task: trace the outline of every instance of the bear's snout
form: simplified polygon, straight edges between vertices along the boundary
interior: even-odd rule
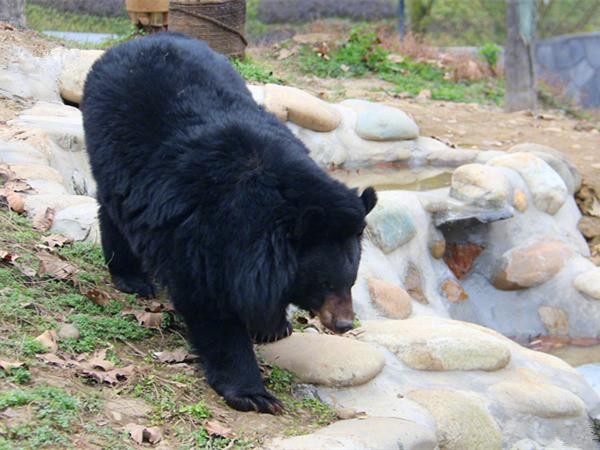
[[[349,290],[345,292],[328,294],[322,306],[317,312],[318,317],[323,325],[332,331],[339,334],[344,333],[353,328],[354,315],[352,301],[352,297]]]

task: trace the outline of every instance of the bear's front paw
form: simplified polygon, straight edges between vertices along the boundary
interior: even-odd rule
[[[260,333],[253,335],[253,339],[256,344],[264,344],[274,342],[290,336],[293,330],[292,325],[286,320],[280,329],[274,333],[270,334],[264,334]]]
[[[266,391],[259,393],[243,393],[245,392],[228,393],[223,396],[227,404],[234,409],[241,411],[256,411],[260,413],[267,413],[275,415],[283,413],[284,409],[283,404],[274,396]]]
[[[113,283],[117,289],[125,293],[134,294],[144,298],[156,298],[156,290],[153,284],[145,279],[137,276],[119,275],[112,274],[111,278]]]

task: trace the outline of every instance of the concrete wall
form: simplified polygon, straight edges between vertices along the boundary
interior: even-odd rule
[[[561,36],[539,41],[536,47],[536,61],[538,65],[538,72],[540,76],[550,82],[558,83],[566,88],[566,94],[584,107],[593,108],[600,108],[600,32],[584,34]]]

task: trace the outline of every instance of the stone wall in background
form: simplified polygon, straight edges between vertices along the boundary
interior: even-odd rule
[[[575,35],[570,35],[554,37],[538,42],[536,49],[536,58],[540,77],[552,83],[565,87],[567,96],[583,106],[589,108],[600,108],[600,32]]]
[[[301,1],[283,0],[261,0],[258,9],[258,17],[260,21],[267,23],[285,23],[302,22],[327,17],[340,17],[358,20],[374,20],[395,16],[397,2],[390,0],[346,0],[342,1],[336,0],[305,0]]]

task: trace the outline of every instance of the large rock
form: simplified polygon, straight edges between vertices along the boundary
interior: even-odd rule
[[[54,209],[57,213],[61,210],[77,205],[90,204],[96,206],[97,202],[94,198],[81,195],[50,195],[36,194],[32,195],[24,196],[25,204],[25,209],[29,217],[33,217],[41,210],[48,208]]]
[[[403,289],[399,286],[393,284],[376,278],[369,278],[367,281],[372,303],[387,317],[393,319],[406,319],[412,312],[412,301],[410,295]]]
[[[565,154],[551,147],[545,145],[534,143],[521,143],[515,145],[508,150],[511,153],[532,153],[543,158],[549,164],[560,174],[564,173],[562,169],[556,166],[555,161],[557,160],[561,162],[563,166],[567,168],[573,181],[573,193],[580,189],[582,182],[582,178],[580,172],[576,167],[568,158]],[[549,155],[554,158],[545,158],[545,155]]]
[[[29,164],[11,164],[10,167],[11,171],[15,174],[15,179],[22,179],[27,181],[32,180],[45,180],[55,182],[64,185],[64,179],[60,172],[53,168],[45,165]]]
[[[489,393],[507,408],[513,409],[522,413],[544,418],[555,418],[574,417],[581,416],[585,411],[585,406],[582,400],[571,392],[556,386],[537,380],[531,381],[522,379],[517,382],[509,381],[502,381],[490,387]]]
[[[510,183],[505,175],[500,169],[480,164],[468,164],[457,168],[452,175],[450,195],[455,198],[465,201],[471,204],[483,207],[496,207],[505,205],[508,201],[510,197],[512,189]]]
[[[437,439],[433,432],[429,429],[410,421],[392,418],[369,418],[359,419],[342,420],[319,430],[312,434],[287,438],[275,439],[265,446],[265,450],[388,450],[392,449],[413,450],[433,450],[437,448]]]
[[[82,241],[94,243],[99,243],[100,239],[98,219],[97,215],[98,211],[98,204],[95,202],[84,202],[84,203],[71,206],[58,211],[55,216],[51,230],[54,233],[61,234],[71,238],[76,241]]]
[[[428,164],[440,167],[455,167],[464,165],[473,162],[479,154],[479,150],[452,148],[447,148],[449,149],[434,151],[428,154],[426,158]]]
[[[441,390],[416,390],[408,393],[407,397],[427,408],[436,420],[438,441],[440,449],[449,450],[498,450],[502,449],[502,442],[500,428],[491,415],[482,404],[481,400],[475,396],[457,391]]]
[[[571,248],[563,242],[552,238],[548,238],[525,243],[508,251],[502,255],[493,279],[493,285],[497,288],[503,290],[513,290],[537,286],[549,280],[559,272],[565,263],[573,254]]]
[[[460,322],[433,317],[420,316],[404,320],[372,321],[363,321],[362,326],[363,333],[357,336],[363,341],[375,343],[385,347],[398,356],[400,360],[412,368],[421,370],[438,371],[463,371],[476,370],[493,371],[505,367],[511,359],[511,354],[507,345],[497,338],[464,325]]]
[[[495,166],[506,167],[514,170],[519,173],[527,184],[533,196],[534,203],[537,208],[554,215],[562,206],[566,200],[568,193],[567,188],[562,178],[545,161],[531,153],[514,153],[492,159],[488,164]]]
[[[63,65],[58,79],[61,98],[77,104],[81,102],[83,91],[84,82],[94,62],[103,55],[104,51],[98,50],[61,49],[61,56],[63,60]]]
[[[367,232],[373,242],[385,253],[390,253],[402,245],[407,243],[416,235],[417,231],[411,216],[406,207],[401,203],[396,201],[392,192],[381,192],[378,203],[368,216],[367,220],[368,224],[367,228]]]
[[[29,164],[38,165],[46,165],[49,163],[47,155],[35,148],[25,143],[17,141],[15,142],[6,142],[0,141],[0,162],[3,162],[7,164],[18,164],[25,165]]]
[[[336,336],[305,333],[293,333],[290,337],[271,344],[260,347],[259,352],[269,363],[274,364],[295,374],[301,382],[312,383],[329,386],[351,386],[363,384],[375,377],[382,369],[384,365],[383,355],[373,346],[351,339]]]
[[[362,100],[350,99],[342,102],[341,104],[354,110],[358,113],[355,129],[356,133],[362,138],[367,140],[382,141],[409,140],[418,138],[419,133],[419,129],[416,123],[405,113],[400,109]]]
[[[596,300],[600,300],[600,268],[594,268],[581,274],[576,277],[573,282],[575,288],[592,299]]]
[[[290,121],[300,126],[314,131],[325,132],[331,131],[338,127],[341,121],[341,117],[337,110],[327,103],[301,90],[296,88],[271,84],[267,84],[264,88],[264,97],[263,101],[266,109],[274,114],[282,121]]]

